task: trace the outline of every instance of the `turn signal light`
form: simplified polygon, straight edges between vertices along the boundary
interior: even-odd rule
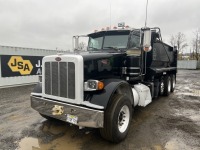
[[[98,90],[102,90],[104,87],[104,83],[100,81],[98,83]]]

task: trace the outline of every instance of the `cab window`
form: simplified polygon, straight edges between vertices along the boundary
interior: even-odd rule
[[[132,32],[130,36],[129,47],[130,49],[135,48],[139,48],[140,46],[140,37],[138,33],[139,32]]]

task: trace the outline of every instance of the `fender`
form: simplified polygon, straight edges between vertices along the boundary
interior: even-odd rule
[[[95,92],[93,93],[86,93],[90,95],[89,97],[91,98],[90,101],[91,103],[102,106],[106,109],[109,102],[110,101],[112,100],[112,96],[116,93],[123,94],[129,98],[133,106],[134,102],[132,91],[130,85],[126,81],[118,79],[105,79],[104,81],[103,79],[104,85],[105,85],[104,90]]]

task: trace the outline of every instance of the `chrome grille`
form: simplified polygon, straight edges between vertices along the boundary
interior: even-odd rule
[[[75,64],[72,62],[45,62],[45,94],[62,97],[66,98],[75,99]]]
[[[68,75],[66,67],[67,69],[67,63],[63,62],[61,62],[60,65],[60,96],[63,97],[67,97],[68,93],[68,91],[66,90],[68,86],[67,87],[68,81],[67,83]],[[67,82],[62,82],[62,81],[66,81]]]
[[[56,62],[52,62],[51,65],[52,70],[51,68],[52,78],[52,88],[51,86],[52,91],[52,95],[57,96],[59,96],[58,89],[59,89],[58,84],[58,79],[59,81],[58,75],[59,77],[58,67],[58,63]]]

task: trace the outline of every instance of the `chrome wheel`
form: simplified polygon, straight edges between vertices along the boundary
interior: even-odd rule
[[[160,84],[160,93],[163,93],[164,91],[164,84],[163,79]]]
[[[118,116],[118,128],[121,133],[125,132],[129,124],[130,118],[130,111],[128,106],[126,105],[124,105],[121,109]]]

